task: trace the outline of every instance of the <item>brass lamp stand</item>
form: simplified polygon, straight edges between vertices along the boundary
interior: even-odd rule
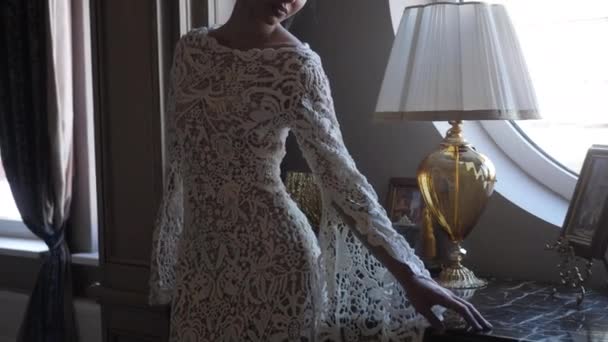
[[[448,235],[452,244],[448,254],[448,261],[439,275],[439,284],[449,288],[478,288],[486,285],[485,281],[476,277],[473,272],[462,265],[461,261],[466,252],[460,244],[472,230],[480,216],[493,191],[496,179],[494,165],[487,157],[477,152],[464,138],[462,134],[462,120],[448,121],[452,126],[441,143],[438,150],[434,151],[423,160],[419,167],[417,177],[420,188],[427,207],[441,227]]]
[[[427,157],[418,168],[418,182],[430,215],[448,235],[451,242],[449,250],[440,251],[449,257],[439,277],[439,282],[446,287],[463,289],[480,287],[486,284],[460,263],[466,251],[460,245],[474,227],[494,189],[496,179],[494,166],[487,157],[477,152],[462,136],[462,120],[524,120],[540,118],[533,85],[513,26],[503,5],[474,1],[466,2],[438,1],[405,8],[393,45],[378,98],[374,118],[382,122],[419,121],[449,121],[452,126],[437,150]],[[432,245],[431,229],[426,228],[425,233],[429,238],[427,245]]]

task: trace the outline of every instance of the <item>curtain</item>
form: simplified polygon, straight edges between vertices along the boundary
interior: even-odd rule
[[[30,297],[18,338],[18,342],[69,342],[77,340],[72,293],[71,258],[69,249],[65,239],[65,228],[70,206],[72,178],[72,129],[73,110],[71,88],[71,34],[69,10],[70,0],[1,0],[0,9],[0,155],[12,193],[25,225],[48,245],[49,251],[45,256],[34,289]]]

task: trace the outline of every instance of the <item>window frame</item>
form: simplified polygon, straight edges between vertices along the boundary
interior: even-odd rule
[[[538,147],[516,127],[514,122],[508,121],[481,121],[480,125],[507,156],[516,164],[529,175],[542,184],[555,192],[568,201],[571,200],[578,177],[578,176],[554,160]]]
[[[212,0],[208,2],[208,7],[209,15],[208,24],[211,28],[211,26],[220,25],[226,22],[230,16],[234,6],[236,2],[235,0]]]
[[[38,239],[26,226],[22,221],[4,219],[0,219],[0,237],[5,237],[25,239]]]

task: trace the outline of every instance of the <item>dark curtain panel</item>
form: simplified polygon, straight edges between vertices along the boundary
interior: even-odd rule
[[[53,70],[52,41],[49,14],[49,6],[54,0],[1,0],[0,8],[0,154],[14,198],[26,226],[46,243],[49,247],[28,305],[19,334],[18,342],[61,342],[77,340],[72,297],[71,257],[65,238],[65,224],[69,210],[71,191],[72,168],[71,111],[66,120],[57,101],[57,83]]]

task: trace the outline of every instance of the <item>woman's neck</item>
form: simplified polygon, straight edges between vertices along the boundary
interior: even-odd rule
[[[255,19],[255,18],[244,5],[237,1],[233,13],[227,22],[220,28],[216,30],[214,37],[235,48],[247,48],[269,46],[275,45],[283,43],[282,34],[284,30],[279,23],[272,25]]]

